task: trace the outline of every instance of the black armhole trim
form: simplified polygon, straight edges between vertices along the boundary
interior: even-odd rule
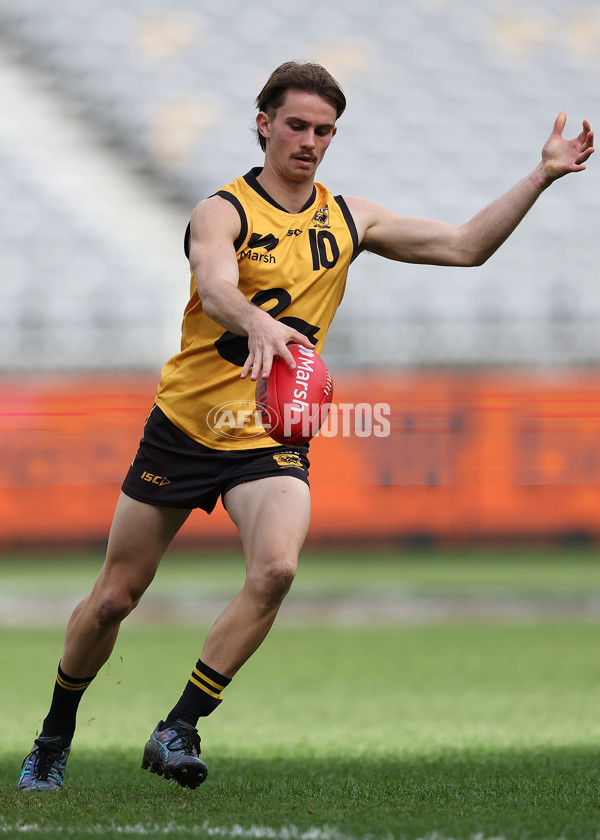
[[[187,259],[189,260],[189,250],[191,230],[191,222],[188,222],[184,237],[184,252]]]
[[[350,211],[342,195],[334,196],[334,198],[341,210],[349,230],[353,244],[353,253],[352,260],[358,255],[359,249],[358,235],[354,220]]]
[[[215,194],[228,201],[233,205],[239,214],[241,225],[240,233],[234,242],[234,249],[237,252],[245,241],[248,233],[248,223],[246,213],[241,203],[236,196],[224,190],[220,190]]]
[[[244,242],[247,236],[248,230],[248,224],[245,210],[239,201],[234,195],[223,190],[213,194],[219,196],[229,201],[236,209],[240,217],[241,227],[240,232],[234,243],[236,253]],[[189,259],[189,250],[191,230],[191,223],[188,223],[184,237],[184,250],[185,256]]]

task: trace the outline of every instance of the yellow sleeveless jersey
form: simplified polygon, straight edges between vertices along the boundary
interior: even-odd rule
[[[298,214],[289,213],[270,198],[257,181],[258,168],[228,184],[216,194],[231,202],[240,215],[241,229],[235,244],[239,269],[239,288],[248,299],[271,315],[309,337],[320,355],[330,325],[344,292],[348,267],[358,250],[356,227],[342,196],[335,196],[319,183],[315,184],[311,199]],[[231,450],[266,447],[276,445],[260,425],[255,403],[255,382],[239,377],[248,353],[247,338],[227,331],[204,313],[192,273],[190,299],[184,312],[181,349],[163,368],[156,399],[157,404],[172,422],[193,439],[212,449]],[[186,256],[189,243],[189,226],[186,235]]]

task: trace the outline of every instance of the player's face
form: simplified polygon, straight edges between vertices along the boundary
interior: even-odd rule
[[[319,165],[336,131],[335,125],[336,113],[335,108],[329,102],[318,95],[292,89],[288,93],[285,101],[272,118],[262,111],[257,117],[258,129],[267,141],[267,157],[272,167],[282,176],[289,180],[300,181],[312,180]]]

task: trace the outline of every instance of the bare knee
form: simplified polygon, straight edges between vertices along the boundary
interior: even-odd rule
[[[258,571],[247,575],[246,588],[250,593],[260,612],[267,613],[279,607],[291,587],[296,574],[297,565],[295,558],[287,560],[283,559],[262,566]]]
[[[95,618],[99,628],[105,628],[119,623],[129,615],[139,602],[141,595],[136,595],[126,588],[113,587],[102,594],[95,602]]]

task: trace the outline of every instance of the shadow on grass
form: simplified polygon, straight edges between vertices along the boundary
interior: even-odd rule
[[[122,837],[125,833],[149,836],[193,836],[299,838],[318,840],[350,838],[455,838],[505,838],[509,840],[596,840],[600,831],[600,772],[596,747],[558,747],[485,752],[453,751],[435,755],[370,758],[366,752],[355,757],[280,757],[264,759],[223,755],[210,761],[208,782],[196,791],[185,790],[139,769],[139,756],[131,754],[73,752],[64,790],[57,794],[26,794],[15,791],[19,759],[5,757],[0,775],[2,808],[0,819],[0,835],[22,834],[23,826],[35,826],[35,837],[67,836],[76,837]]]

